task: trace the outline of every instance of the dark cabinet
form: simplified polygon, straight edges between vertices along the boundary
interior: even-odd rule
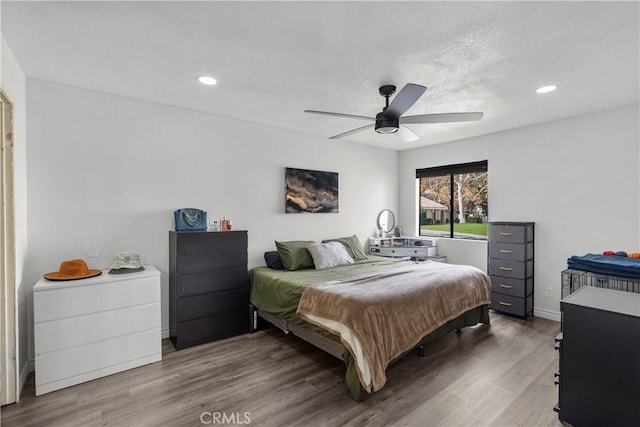
[[[534,282],[534,222],[491,222],[489,226],[488,247],[488,270],[492,286],[490,309],[523,317],[533,314]]]
[[[555,409],[559,414],[559,419],[577,427],[582,426],[640,426],[640,294],[594,287],[583,287],[561,301],[562,323],[562,333],[557,339],[560,358],[558,377],[559,391],[559,401]]]
[[[170,258],[169,275],[170,334],[176,350],[248,332],[249,326],[249,291],[247,261],[247,231],[211,232],[179,232],[169,231]]]

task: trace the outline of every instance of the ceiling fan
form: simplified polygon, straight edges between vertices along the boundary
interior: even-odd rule
[[[386,105],[375,117],[371,117],[331,112],[312,110],[303,110],[308,113],[373,121],[374,123],[332,136],[329,139],[337,139],[369,129],[373,127],[377,133],[384,134],[394,133],[407,142],[418,140],[418,136],[404,125],[409,124],[439,123],[473,121],[480,120],[483,116],[482,112],[439,113],[407,116],[402,116],[423,94],[427,88],[418,84],[408,83],[393,99],[390,104],[389,99],[396,91],[396,85],[384,85],[379,88],[380,95],[385,97]]]

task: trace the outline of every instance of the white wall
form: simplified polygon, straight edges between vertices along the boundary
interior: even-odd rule
[[[438,241],[438,255],[442,255],[447,256],[447,262],[460,265],[471,265],[476,267],[487,273],[487,241],[474,241],[459,239],[448,239],[440,238]]]
[[[638,106],[582,116],[441,145],[397,153],[244,122],[41,81],[27,79],[29,145],[27,155],[29,194],[28,201],[28,255],[23,279],[24,299],[44,272],[55,271],[62,260],[83,256],[93,268],[108,268],[116,251],[137,250],[145,262],[155,264],[163,273],[163,329],[168,328],[167,307],[168,230],[172,227],[172,211],[179,207],[204,207],[212,217],[230,216],[236,229],[249,229],[249,267],[261,264],[263,251],[273,248],[273,239],[318,239],[356,233],[363,241],[374,232],[376,214],[386,206],[396,211],[406,234],[416,233],[415,168],[489,159],[489,219],[536,221],[536,315],[557,317],[561,274],[568,256],[607,249],[640,250],[640,199]],[[340,172],[340,214],[283,214],[283,175],[285,166]],[[439,253],[448,256],[450,262],[471,264],[486,269],[486,243],[457,241],[439,242]],[[553,289],[554,297],[544,298],[546,286]]]
[[[27,141],[26,124],[26,108],[25,77],[12,51],[2,35],[1,39],[0,74],[0,85],[13,103],[14,169],[15,213],[16,265],[17,307],[18,312],[17,365],[19,373],[19,389],[21,390],[29,372],[28,363],[28,329],[29,297],[30,288],[25,279],[25,265],[27,254],[27,173],[26,145]]]
[[[275,248],[273,240],[320,239],[357,234],[363,242],[374,233],[377,213],[384,208],[397,209],[397,152],[313,136],[112,95],[28,79],[29,121],[28,173],[29,191],[29,251],[27,277],[31,286],[46,272],[57,270],[61,261],[81,257],[93,268],[108,269],[117,251],[132,250],[139,252],[144,263],[155,264],[162,272],[163,300],[163,329],[168,329],[168,230],[173,228],[173,209],[184,207],[203,208],[215,219],[225,215],[232,219],[234,228],[249,231],[249,267],[264,265],[263,252]],[[284,172],[285,166],[339,172],[340,214],[284,214]]]
[[[561,271],[565,269],[567,257],[611,250],[640,251],[640,170],[638,160],[640,156],[639,109],[635,106],[575,117],[450,143],[401,152],[399,162],[399,188],[400,220],[408,232],[416,232],[416,195],[415,170],[420,168],[488,159],[489,165],[489,220],[494,221],[535,221],[535,311],[537,315],[558,319],[561,290]],[[486,270],[486,248],[480,252],[476,243],[462,241],[449,244],[439,241],[439,252],[455,263],[470,263]],[[546,287],[552,287],[553,297],[545,297]],[[476,254],[471,261],[467,248]]]

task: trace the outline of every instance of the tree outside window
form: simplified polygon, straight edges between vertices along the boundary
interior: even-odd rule
[[[488,184],[487,161],[477,162],[422,169],[416,170],[416,176],[419,180],[419,202],[420,235],[443,237],[449,237],[486,240],[487,230],[488,202]]]

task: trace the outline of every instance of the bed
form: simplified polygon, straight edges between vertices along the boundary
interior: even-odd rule
[[[430,261],[418,263],[368,255],[366,260],[356,260],[353,264],[320,270],[310,268],[293,271],[277,270],[267,267],[255,267],[250,272],[250,301],[257,315],[288,333],[292,333],[344,361],[346,366],[345,382],[353,397],[358,399],[381,388],[386,381],[385,370],[387,366],[416,348],[447,333],[480,323],[489,324],[488,308],[490,293],[490,280],[483,272],[471,266],[458,266]]]

